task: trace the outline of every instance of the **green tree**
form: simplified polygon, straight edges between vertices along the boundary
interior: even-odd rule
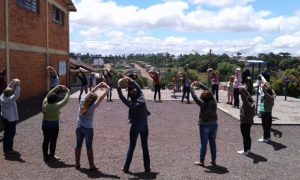
[[[233,73],[234,75],[234,72],[237,67],[237,65],[226,62],[221,62],[223,63],[219,63],[217,67],[217,72],[218,70],[219,74],[220,81],[227,81],[230,75],[231,76]]]

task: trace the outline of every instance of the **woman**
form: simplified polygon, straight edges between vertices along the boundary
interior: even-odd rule
[[[210,92],[206,86],[197,81],[192,83],[192,87],[195,87],[197,85],[204,90],[200,96],[200,100],[195,94],[195,92],[193,88],[191,88],[191,93],[194,100],[200,107],[200,111],[198,124],[199,126],[201,143],[200,152],[200,161],[195,162],[195,166],[196,165],[204,166],[204,162],[206,154],[207,148],[207,142],[209,141],[211,153],[211,159],[210,163],[213,165],[216,165],[216,143],[215,141],[218,128],[217,119],[218,121],[217,112],[217,102],[213,96],[212,92]]]
[[[209,78],[211,81],[211,90],[214,96],[215,95],[216,95],[216,99],[218,103],[219,101],[219,97],[218,93],[219,89],[219,80],[218,73],[211,68],[210,68],[207,70]]]
[[[19,120],[17,107],[16,100],[19,98],[20,94],[20,80],[18,79],[13,79],[9,84],[5,90],[3,92],[0,97],[0,102],[2,107],[1,110],[1,118],[3,121],[4,128],[3,147],[3,151],[5,155],[10,154],[16,153],[18,152],[14,151],[13,146],[14,137],[16,133],[16,122]]]
[[[122,170],[124,173],[128,173],[132,159],[138,136],[140,133],[143,153],[144,165],[145,172],[149,172],[151,171],[150,166],[150,160],[148,146],[148,129],[147,116],[151,114],[148,112],[144,96],[139,86],[135,81],[128,77],[123,78],[119,79],[117,88],[118,94],[122,102],[128,107],[129,107],[129,122],[131,123],[130,134],[130,142],[127,155],[125,164]],[[128,100],[123,96],[121,88],[121,82],[125,80],[132,82],[134,85],[134,89],[129,92],[129,95],[130,99]]]
[[[88,158],[90,170],[95,170],[99,168],[95,166],[94,162],[92,145],[93,139],[93,117],[95,109],[98,107],[105,97],[108,92],[109,87],[106,83],[102,82],[101,83],[94,87],[80,103],[80,104],[77,121],[76,135],[77,141],[75,151],[75,156],[76,164],[75,166],[78,170],[80,167],[80,162],[81,150],[83,142],[84,138],[85,139]],[[102,87],[106,88],[106,90],[99,98],[97,95],[95,91]]]
[[[59,132],[59,120],[60,110],[63,106],[67,104],[69,97],[69,90],[66,86],[62,85],[59,85],[52,89],[47,95],[43,102],[42,108],[43,114],[42,128],[44,137],[42,148],[43,150],[44,161],[47,162],[50,160],[59,160],[59,159],[55,154],[56,144]],[[66,92],[64,98],[60,101],[58,101],[59,97],[58,95],[61,91]],[[49,143],[50,145],[50,154],[48,154],[48,153]]]
[[[59,77],[57,74],[57,73],[53,67],[49,66],[47,66],[47,70],[48,74],[49,77],[51,82],[50,89],[50,90],[59,85],[60,84]]]
[[[107,95],[107,102],[110,102],[108,101],[112,102],[112,90],[113,80],[111,70],[109,72],[106,68],[105,72],[106,70],[106,75],[103,70],[102,73],[105,79],[106,84],[109,85],[110,89],[109,87],[109,93]]]
[[[272,124],[272,110],[274,105],[274,101],[276,97],[276,95],[271,86],[267,82],[262,86],[262,90],[264,94],[261,105],[260,110],[261,117],[263,130],[263,137],[257,140],[260,142],[261,142],[265,143],[269,141],[271,137],[270,133]]]
[[[233,97],[233,88],[234,76],[232,75],[229,79],[229,81],[227,83],[227,94],[228,102],[226,104],[232,105]]]
[[[239,91],[240,95],[243,102],[242,106],[240,110],[240,123],[241,121],[240,127],[241,133],[243,137],[243,143],[244,147],[243,150],[238,151],[236,152],[242,155],[248,155],[249,152],[251,152],[251,135],[250,137],[251,128],[253,124],[253,118],[255,115],[255,102],[252,97],[250,93],[246,91],[247,90],[241,87],[240,86]]]
[[[80,79],[81,83],[81,87],[79,97],[79,102],[81,101],[81,97],[83,93],[84,90],[86,95],[88,92],[88,86],[87,88],[88,83],[87,79],[84,73],[79,69],[78,71],[77,69],[77,77]]]
[[[181,102],[184,102],[185,95],[187,95],[187,104],[190,104],[189,98],[191,86],[191,81],[188,77],[186,73],[183,73],[182,78],[179,78],[182,80],[183,88],[183,93]]]
[[[158,92],[158,97],[159,101],[158,102],[160,102],[161,102],[161,95],[160,88],[161,90],[160,80],[160,76],[159,72],[151,71],[148,72],[151,78],[153,79],[154,89],[155,93],[154,91],[154,97],[153,102],[156,102],[156,96]]]
[[[233,85],[234,103],[234,108],[239,108],[239,86],[240,88],[242,78],[241,77],[241,72],[240,68],[236,68],[235,73],[235,77]]]

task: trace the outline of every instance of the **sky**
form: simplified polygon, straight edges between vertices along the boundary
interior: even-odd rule
[[[174,55],[196,53],[203,54],[207,54],[211,48],[213,54],[227,54],[232,56],[239,52],[243,55],[257,55],[258,53],[281,52],[288,52],[295,56],[300,56],[300,1],[296,0],[72,0],[78,11],[70,13],[70,51],[77,53],[84,53],[108,55],[123,55],[143,53],[145,54],[156,53],[163,53],[167,52]]]

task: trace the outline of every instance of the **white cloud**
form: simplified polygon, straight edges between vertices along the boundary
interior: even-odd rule
[[[121,6],[113,1],[91,0],[75,1],[78,12],[70,13],[71,33],[80,34],[83,38],[83,42],[75,42],[71,41],[70,47],[72,52],[87,52],[99,54],[115,54],[148,53],[167,52],[175,54],[188,53],[192,53],[192,50],[196,50],[200,53],[207,53],[209,49],[213,49],[214,53],[221,54],[225,52],[233,54],[239,51],[245,54],[255,54],[263,52],[278,51],[289,51],[292,53],[300,54],[298,48],[300,44],[294,41],[299,41],[300,33],[295,32],[300,29],[300,11],[295,12],[292,16],[274,16],[270,10],[262,10],[258,11],[250,4],[255,0],[184,0],[167,0],[145,8],[141,8],[132,5],[128,6]],[[256,34],[251,38],[246,38],[238,40],[227,39],[223,37],[219,40],[215,41],[211,41],[204,39],[190,39],[184,36],[184,32],[192,32],[198,33],[215,32],[251,32]],[[159,30],[161,30],[173,32],[179,31],[180,36],[176,36],[171,33],[165,37],[161,37],[164,35],[157,35]],[[279,36],[269,43],[270,39],[269,33],[273,33],[278,31]],[[217,7],[212,10],[205,9],[203,5]],[[194,4],[199,6],[194,8]]]
[[[189,0],[193,3],[199,5],[205,5],[215,7],[228,7],[240,5],[245,5],[251,2],[256,1],[254,0]]]
[[[165,1],[160,4],[156,4],[143,9],[135,6],[121,6],[113,1],[89,0],[82,1],[81,0],[76,6],[78,11],[70,14],[71,25],[78,27],[94,27],[110,29],[116,28],[123,29],[145,30],[159,28],[168,29],[176,31],[205,31],[231,31],[235,32],[248,31],[258,31],[265,32],[274,31],[280,23],[284,23],[284,25],[296,29],[300,27],[300,21],[296,11],[295,16],[285,17],[281,16],[275,17],[271,17],[272,11],[257,11],[248,3],[254,0],[227,0],[223,1],[199,0],[194,0],[193,3],[217,5],[215,6],[223,7],[215,11],[210,11],[200,8],[191,11],[191,7],[186,1]]]

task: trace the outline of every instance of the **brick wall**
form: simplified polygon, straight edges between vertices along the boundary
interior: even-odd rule
[[[5,1],[0,1],[0,41],[4,41],[5,39],[5,25],[4,27],[5,23],[5,11],[4,7],[5,5]],[[0,58],[2,57],[1,55]]]
[[[67,12],[66,14],[65,12],[64,19],[64,25],[61,25],[57,23],[52,20],[52,5],[49,4],[49,10],[48,8],[49,16],[49,47],[58,49],[68,51],[68,43],[69,39],[68,38],[69,34],[68,27],[68,21],[69,21]],[[56,2],[66,9],[68,8],[65,6],[65,2],[62,0],[57,0]]]
[[[13,0],[14,1],[9,1],[9,19],[10,37],[10,41],[29,45],[41,46],[45,47],[46,45],[46,24],[45,5],[46,7],[45,1],[40,1],[40,12],[38,13],[33,12],[25,8],[21,7],[17,5],[17,1]]]
[[[46,58],[45,54],[28,52],[20,51],[16,51],[10,50],[10,55],[11,79],[15,78],[19,78],[21,81],[21,95],[20,99],[27,99],[33,97],[35,97],[44,93],[47,91],[47,74],[45,69],[46,67]]]

